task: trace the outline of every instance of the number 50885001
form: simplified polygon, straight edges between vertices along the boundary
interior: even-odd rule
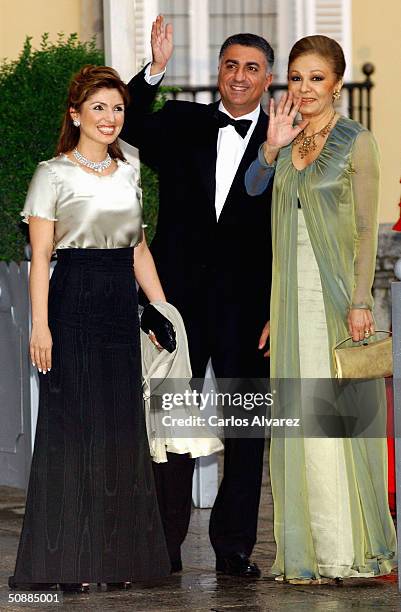
[[[42,593],[29,592],[31,593],[23,592],[15,592],[7,594],[7,603],[30,604],[62,604],[62,595],[57,592],[52,593],[40,592]]]

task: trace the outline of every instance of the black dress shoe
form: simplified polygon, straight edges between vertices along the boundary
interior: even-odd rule
[[[251,562],[248,556],[244,553],[233,553],[225,557],[216,557],[216,571],[228,575],[249,578],[258,578],[261,576],[261,572],[256,563]]]
[[[89,584],[77,583],[60,583],[60,590],[64,592],[65,593],[72,593],[77,594],[88,593],[90,589],[90,585]]]
[[[172,561],[171,562],[171,569],[170,573],[176,573],[181,572],[183,568],[181,559],[176,560]]]
[[[108,591],[123,590],[128,590],[132,588],[132,582],[127,581],[125,582],[120,582],[106,583],[106,587]]]
[[[43,591],[53,590],[57,588],[57,583],[17,583],[14,578],[14,576],[10,576],[8,579],[8,585],[10,589],[15,590],[22,590]]]

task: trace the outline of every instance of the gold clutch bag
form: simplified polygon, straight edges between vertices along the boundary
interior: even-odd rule
[[[357,346],[340,348],[342,344],[352,339],[349,337],[339,343],[334,347],[333,352],[336,373],[336,377],[340,379],[351,379],[355,378],[366,379],[374,379],[392,376],[393,372],[392,343],[391,332],[385,331],[391,336],[385,339],[370,343],[364,342]],[[383,331],[377,329],[377,333]]]

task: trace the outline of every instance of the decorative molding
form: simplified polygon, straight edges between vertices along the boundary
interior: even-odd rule
[[[136,22],[135,15],[137,0],[103,0],[104,22],[105,60],[107,65],[111,66],[117,70],[124,81],[129,81],[136,72]],[[139,167],[139,159],[137,150],[133,147],[121,141],[120,142],[121,147],[128,161],[138,169]]]
[[[190,52],[190,80],[189,84],[194,86],[203,85],[208,85],[210,81],[209,50],[209,0],[204,0],[200,2],[197,0],[189,0],[190,9],[189,30]]]
[[[152,24],[159,12],[158,1],[156,0],[134,0],[135,22],[135,41],[136,63],[136,71],[140,69],[151,60],[151,52],[150,37]]]
[[[136,0],[103,0],[104,20],[104,31],[105,53],[106,64],[115,68],[119,73],[123,80],[127,81],[136,73],[136,48],[135,9]]]

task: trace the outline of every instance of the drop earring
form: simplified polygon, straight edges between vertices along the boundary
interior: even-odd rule
[[[73,124],[75,127],[79,127],[80,125],[80,121],[75,119],[73,120]]]
[[[341,94],[340,90],[335,90],[333,93],[332,98],[333,96],[333,101],[336,101],[340,99],[341,95]]]

